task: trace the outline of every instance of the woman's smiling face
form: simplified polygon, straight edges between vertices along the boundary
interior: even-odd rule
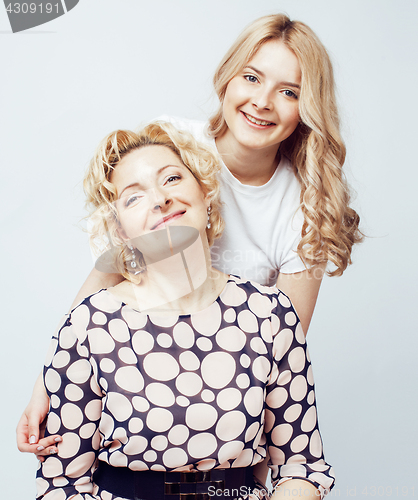
[[[281,142],[291,135],[299,123],[298,99],[301,85],[301,72],[299,63],[294,53],[290,50],[279,40],[272,40],[263,44],[254,56],[246,65],[228,84],[223,102],[223,114],[228,127],[226,133],[227,139],[244,148],[266,150],[277,149]]]
[[[125,240],[130,240],[148,232],[163,228],[169,224],[193,226],[203,235],[207,222],[207,209],[210,202],[195,177],[172,150],[164,146],[156,145],[150,145],[134,150],[127,154],[116,166],[110,178],[111,182],[115,186],[117,194],[116,208],[120,225],[120,235]]]

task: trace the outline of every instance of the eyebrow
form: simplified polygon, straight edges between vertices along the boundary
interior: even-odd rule
[[[143,188],[140,182],[137,181],[127,186],[123,189],[118,197],[119,200],[121,198],[123,193],[127,190],[134,187],[138,187],[142,189],[144,189]],[[163,171],[168,168],[171,167],[179,167],[178,165],[174,165],[168,164],[158,169],[157,174],[157,176]]]
[[[286,81],[283,81],[279,84],[295,88],[300,90],[301,86],[295,83]],[[250,65],[246,65],[243,69],[248,68],[259,74],[260,76],[265,77],[265,74],[261,71],[254,67]]]

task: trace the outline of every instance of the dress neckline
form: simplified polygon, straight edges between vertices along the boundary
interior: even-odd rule
[[[121,307],[125,307],[134,312],[145,315],[148,317],[157,316],[168,318],[189,318],[193,316],[204,312],[208,310],[215,302],[219,304],[221,300],[221,296],[224,294],[231,284],[236,284],[242,279],[235,275],[229,274],[226,282],[221,292],[211,304],[203,309],[187,314],[178,314],[174,313],[170,314],[164,311],[161,315],[159,310],[149,312],[141,311],[128,304],[119,298],[107,289],[102,289],[96,293],[101,293],[103,292],[115,302],[121,304]]]

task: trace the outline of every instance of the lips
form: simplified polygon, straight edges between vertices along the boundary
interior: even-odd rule
[[[276,124],[275,123],[259,119],[252,116],[242,111],[241,112],[247,120],[253,124],[260,126],[266,127],[269,126],[273,126]]]
[[[165,225],[170,223],[179,218],[187,212],[184,210],[182,211],[177,211],[170,214],[157,221],[157,223],[152,226],[151,230],[161,229],[160,228],[165,226]]]

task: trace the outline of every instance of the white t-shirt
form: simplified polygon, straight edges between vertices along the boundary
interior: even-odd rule
[[[303,215],[300,209],[300,186],[288,159],[282,158],[275,172],[269,181],[261,186],[244,185],[234,177],[222,161],[221,182],[221,197],[223,204],[222,215],[225,221],[225,229],[221,237],[216,240],[211,250],[213,266],[228,274],[233,274],[262,284],[275,285],[279,273],[289,274],[304,271],[305,267],[295,250],[301,238],[301,230],[303,222]],[[172,123],[176,128],[190,132],[196,139],[216,149],[215,140],[206,134],[206,123],[167,116],[163,116],[158,119]]]

